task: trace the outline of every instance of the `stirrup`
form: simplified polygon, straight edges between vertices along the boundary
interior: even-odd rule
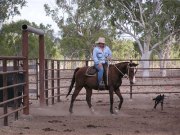
[[[99,84],[98,88],[101,89],[99,90],[105,89],[105,85],[104,81],[101,81]]]

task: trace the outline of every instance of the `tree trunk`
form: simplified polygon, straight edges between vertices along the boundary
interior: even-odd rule
[[[165,67],[165,61],[163,59],[165,58],[165,54],[164,50],[161,50],[159,56],[158,54],[159,58],[160,60],[161,58],[160,65],[160,70],[161,68],[160,72],[161,76],[166,76],[166,70],[162,69]]]
[[[159,55],[160,59],[165,59],[162,61],[160,61],[160,68],[162,68],[160,74],[161,72],[161,76],[166,76],[167,74],[167,69],[166,71],[165,67],[166,69],[169,64],[169,60],[168,62],[167,59],[170,59],[170,54],[172,46],[173,45],[171,41],[173,40],[169,40],[165,46],[165,47],[160,53],[160,57]]]
[[[161,74],[162,76],[166,76],[167,74],[166,70],[167,71],[165,68],[167,68],[168,64],[169,66],[169,61],[166,60],[169,59],[170,59],[170,54],[172,46],[172,42],[170,40],[165,46],[164,52],[163,50],[162,53],[163,53],[162,56],[164,56],[160,59],[164,59],[164,60],[160,62],[160,68],[164,68],[162,69],[161,70]]]
[[[146,51],[148,52],[145,52],[142,54],[141,61],[142,59],[141,63],[140,63],[142,68],[146,68],[143,70],[143,76],[146,77],[147,76],[148,78],[149,74],[149,69],[146,69],[150,67],[150,62],[149,61],[151,53],[151,51]]]
[[[4,22],[0,20],[0,33],[2,28],[3,23]]]
[[[150,76],[149,75],[149,69],[148,69],[150,66],[150,61],[149,63],[150,56],[152,52],[152,50],[151,52],[149,47],[150,45],[150,41],[151,37],[150,33],[146,36],[145,40],[146,39],[144,43],[144,46],[142,54],[141,59],[142,60],[141,67],[144,68],[143,72],[143,76],[146,77]]]

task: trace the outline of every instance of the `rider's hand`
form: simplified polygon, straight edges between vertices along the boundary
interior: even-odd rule
[[[111,57],[109,56],[105,59],[110,60],[111,60]]]
[[[101,62],[100,64],[99,62],[98,67],[101,68],[102,66]]]

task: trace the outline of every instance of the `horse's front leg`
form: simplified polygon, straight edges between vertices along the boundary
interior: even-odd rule
[[[110,87],[109,91],[110,99],[110,110],[111,114],[115,113],[113,111],[113,101],[114,103],[113,98],[113,87]]]

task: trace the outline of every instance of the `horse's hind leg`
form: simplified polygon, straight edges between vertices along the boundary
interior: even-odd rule
[[[79,87],[76,86],[71,98],[71,101],[69,111],[71,113],[73,113],[73,105],[75,100],[82,88],[82,87],[79,86]]]
[[[94,112],[94,109],[92,108],[91,99],[92,93],[92,89],[86,87],[86,100],[88,105],[92,112]]]
[[[114,114],[113,109],[113,101],[114,103],[113,94],[113,88],[111,87],[109,91],[110,99],[110,110],[111,114]]]
[[[120,100],[118,108],[120,110],[123,102],[123,98],[120,92],[120,89],[119,88],[115,90],[116,95],[118,96]]]

